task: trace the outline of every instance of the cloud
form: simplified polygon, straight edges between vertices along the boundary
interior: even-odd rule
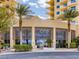
[[[34,2],[29,2],[29,5],[34,6],[37,8],[41,8],[39,7],[45,8],[49,6],[46,2],[50,0],[37,0],[35,4]]]
[[[30,1],[28,0],[23,0],[24,3]]]
[[[44,20],[49,19],[49,15],[46,15],[42,16],[38,15],[38,17]]]
[[[34,7],[38,8],[40,7],[36,4],[38,3],[29,2],[30,7],[31,6],[35,6]]]
[[[46,2],[50,1],[48,0],[37,0],[37,4],[41,7],[45,8],[49,6]]]
[[[30,0],[15,0],[19,3],[22,4],[28,2]]]

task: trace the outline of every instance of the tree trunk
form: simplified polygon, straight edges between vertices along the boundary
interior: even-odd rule
[[[20,45],[22,45],[22,30],[20,30]]]
[[[19,22],[20,34],[20,43],[22,46],[22,16],[20,14],[19,18],[20,16]]]
[[[68,20],[68,32],[70,32],[71,31],[70,26],[71,28],[70,20]]]
[[[3,40],[2,39],[2,35],[0,31],[0,52],[1,52]]]
[[[68,20],[68,48],[70,48],[71,38],[71,28],[70,30],[71,27],[70,20]]]

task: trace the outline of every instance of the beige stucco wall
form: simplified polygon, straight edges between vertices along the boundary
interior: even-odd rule
[[[23,27],[52,27],[53,29],[53,27],[57,28],[61,28],[65,29],[69,28],[67,26],[67,22],[56,20],[42,20],[37,17],[32,17],[28,18],[24,18],[22,24]],[[71,29],[74,30],[76,30],[76,26],[75,25],[71,25]],[[18,20],[17,20],[14,26],[14,27],[18,27],[19,25]]]
[[[67,22],[65,22],[57,20],[42,20],[37,17],[30,17],[28,18],[29,17],[23,19],[23,21],[22,26],[25,27],[32,27],[32,46],[34,49],[35,45],[35,27],[49,27],[53,28],[53,43],[52,45],[55,49],[56,47],[56,28],[60,28],[67,29],[68,27],[67,26]],[[79,34],[79,29],[78,31],[79,27],[79,24],[78,26],[72,25],[71,24],[71,29],[76,31],[76,36],[78,36]],[[10,38],[11,43],[11,47],[13,47],[14,44],[13,35],[12,33],[13,33],[13,29],[12,31],[11,29],[12,32],[11,32],[12,35],[10,37],[11,39]],[[14,27],[18,27],[19,26],[18,19],[14,19],[16,20],[14,25],[12,26]]]

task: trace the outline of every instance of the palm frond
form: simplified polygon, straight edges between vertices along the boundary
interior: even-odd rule
[[[11,17],[14,16],[10,13],[7,12],[11,10],[8,10],[8,9],[4,7],[0,7],[0,30],[1,32],[5,32],[9,27],[10,29],[11,21]]]
[[[72,22],[73,18],[74,18],[78,16],[79,15],[78,11],[74,10],[69,10],[71,9],[67,10],[63,13],[64,14],[59,15],[57,19],[67,20],[71,20]]]
[[[30,13],[28,12],[32,11],[28,9],[31,7],[25,5],[19,4],[18,5],[16,9],[16,11],[18,15],[23,15],[21,16],[26,15]]]

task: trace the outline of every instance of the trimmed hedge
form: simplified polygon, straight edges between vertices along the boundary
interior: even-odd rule
[[[32,46],[31,45],[23,44],[21,45],[14,45],[14,48],[16,52],[19,52],[30,51],[32,50]]]
[[[71,48],[77,48],[77,46],[76,42],[71,42],[70,47]]]
[[[51,39],[47,39],[47,44],[50,49],[52,42],[52,40]]]
[[[3,47],[7,47],[5,46],[9,47],[11,45],[9,44],[5,44],[4,42]]]

